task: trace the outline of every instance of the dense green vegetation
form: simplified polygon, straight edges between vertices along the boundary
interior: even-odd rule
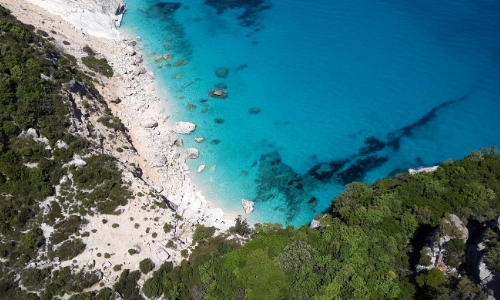
[[[168,299],[262,299],[263,294],[268,299],[485,299],[485,294],[481,287],[470,281],[465,270],[465,243],[459,239],[452,239],[447,244],[445,262],[458,269],[457,275],[446,276],[437,268],[417,273],[416,269],[426,237],[439,226],[444,231],[454,229],[441,220],[449,213],[454,213],[466,222],[477,222],[488,225],[500,215],[499,195],[500,191],[500,161],[494,148],[483,153],[474,152],[463,160],[443,164],[435,173],[400,174],[395,178],[384,178],[369,186],[364,183],[355,182],[346,186],[345,190],[332,201],[331,214],[319,216],[321,227],[316,229],[287,227],[269,224],[257,224],[252,234],[252,239],[242,246],[238,239],[227,239],[221,236],[211,238],[208,228],[197,227],[198,244],[187,261],[176,267],[167,262],[144,284],[143,291],[147,297],[159,297],[163,295]],[[490,230],[490,248],[487,258],[493,268],[498,267],[500,244],[498,234]],[[239,231],[246,228],[241,220],[232,231]]]

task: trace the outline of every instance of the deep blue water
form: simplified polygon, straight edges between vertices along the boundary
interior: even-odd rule
[[[159,81],[171,112],[171,121],[191,121],[198,125],[196,132],[184,138],[185,145],[200,148],[200,159],[190,162],[195,178],[209,200],[213,200],[227,210],[242,212],[240,199],[256,200],[255,211],[248,219],[252,222],[277,222],[296,225],[307,224],[316,214],[325,210],[347,182],[353,180],[370,182],[406,169],[437,164],[449,158],[458,159],[479,148],[499,144],[500,94],[500,2],[495,0],[430,1],[370,1],[362,0],[336,1],[322,0],[312,4],[306,1],[274,0],[262,3],[258,0],[241,1],[242,7],[218,10],[200,0],[182,1],[181,5],[151,0],[126,0],[127,10],[122,25],[123,33],[141,37],[142,53]],[[156,55],[173,53],[172,65],[180,59],[188,60],[186,65],[176,67],[153,61]],[[226,99],[211,98],[206,93],[218,83],[225,83],[228,95]],[[229,74],[226,79],[217,78],[215,70],[221,67],[229,68]],[[208,168],[199,175],[194,170],[203,162]],[[192,139],[200,135],[208,139],[199,145]],[[259,114],[248,113],[250,108],[260,108]],[[188,109],[188,104],[194,104],[195,110]]]

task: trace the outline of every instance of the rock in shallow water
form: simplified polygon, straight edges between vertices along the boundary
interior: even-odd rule
[[[172,131],[178,134],[189,134],[195,130],[196,129],[196,125],[192,123],[188,122],[176,122],[173,127]]]
[[[257,114],[261,111],[260,108],[252,108],[247,111],[251,114]]]
[[[198,149],[194,148],[188,148],[186,151],[187,154],[187,158],[194,159],[198,158],[199,157],[199,153]]]
[[[225,98],[227,97],[227,93],[225,89],[219,88],[215,89],[209,90],[208,95],[212,97],[219,98]]]
[[[249,200],[242,199],[241,202],[244,210],[246,214],[249,214],[253,212],[254,208],[254,202]]]
[[[229,69],[222,67],[220,68],[219,68],[215,71],[215,75],[220,78],[225,78],[227,77],[229,73]]]

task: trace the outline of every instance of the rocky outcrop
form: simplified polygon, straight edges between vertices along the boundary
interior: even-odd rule
[[[215,89],[209,90],[208,95],[215,98],[225,98],[227,97],[227,93],[225,89],[219,88]]]
[[[431,173],[436,171],[439,166],[433,166],[431,167],[421,167],[417,169],[413,169],[411,168],[407,171],[412,175],[418,173]]]
[[[242,199],[241,202],[244,210],[246,214],[249,214],[253,212],[254,208],[254,202],[249,200]]]
[[[60,16],[66,21],[76,27],[94,36],[117,39],[120,35],[117,29],[121,22],[123,14],[125,11],[125,4],[123,0],[81,0],[77,1],[57,0],[46,1],[42,0],[27,0],[30,2],[41,7],[46,10],[52,13]]]
[[[192,123],[188,122],[176,122],[173,127],[172,131],[178,134],[184,134],[186,135],[191,133],[196,129],[196,125]]]
[[[490,247],[491,238],[499,238],[494,236],[496,232],[496,236],[500,235],[500,230],[498,226],[500,219],[496,222],[493,222],[489,228],[484,229],[484,227],[480,228],[480,234],[475,241],[469,244],[466,250],[467,257],[468,259],[466,269],[467,272],[475,282],[480,283],[483,288],[485,289],[488,295],[488,300],[500,299],[500,275],[489,268],[486,260]]]
[[[456,272],[456,268],[446,265],[445,261],[446,249],[446,244],[452,239],[460,239],[465,243],[469,236],[468,230],[459,217],[453,214],[451,214],[444,218],[441,225],[432,233],[427,237],[426,246],[423,248],[422,255],[428,255],[429,260],[421,258],[421,262],[425,260],[430,261],[430,263],[426,265],[418,265],[417,268],[419,270],[436,268],[440,269],[444,274]]]

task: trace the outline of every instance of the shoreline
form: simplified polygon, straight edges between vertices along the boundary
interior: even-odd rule
[[[194,139],[194,134],[183,136],[172,132],[172,125],[169,121],[168,99],[159,94],[160,90],[152,72],[146,69],[148,64],[143,63],[141,51],[135,47],[135,38],[120,34],[117,38],[97,37],[85,33],[85,30],[67,22],[59,16],[51,13],[31,1],[22,3],[11,0],[1,0],[0,2],[11,10],[13,15],[22,21],[34,25],[37,29],[54,30],[72,44],[68,46],[62,45],[62,41],[55,41],[58,46],[62,46],[62,50],[80,58],[86,54],[80,49],[88,45],[107,59],[109,64],[113,67],[114,75],[110,79],[102,78],[103,86],[95,86],[104,97],[114,115],[120,118],[127,129],[133,145],[140,157],[124,159],[128,163],[136,163],[143,171],[142,179],[168,200],[178,206],[177,212],[188,221],[195,223],[199,221],[196,215],[200,213],[205,216],[203,224],[207,226],[214,226],[221,230],[227,230],[234,222],[235,212],[225,214],[215,201],[207,201],[192,181],[189,168],[184,161],[186,149],[174,147],[175,140],[189,137]],[[111,103],[111,97],[120,99],[120,104]],[[158,125],[149,128],[146,123],[152,121]],[[39,18],[31,16],[34,12]],[[168,161],[169,166],[165,166]],[[224,223],[219,222],[224,219]]]
[[[117,138],[102,137],[105,143],[101,146],[103,152],[118,159],[117,165],[124,170],[123,179],[130,184],[130,189],[134,195],[125,206],[118,207],[121,213],[117,215],[100,215],[86,216],[89,224],[82,226],[82,231],[93,232],[89,236],[81,238],[87,246],[86,250],[72,260],[61,263],[62,267],[71,265],[94,266],[102,273],[104,285],[111,286],[119,279],[119,271],[113,271],[112,265],[123,265],[123,268],[137,269],[141,259],[150,258],[158,268],[164,261],[171,261],[177,265],[185,258],[181,256],[181,250],[192,250],[192,238],[197,224],[216,227],[219,231],[224,233],[235,224],[235,218],[245,213],[224,212],[215,201],[208,201],[191,178],[189,169],[185,161],[187,154],[186,148],[175,146],[176,139],[194,138],[195,134],[184,136],[173,133],[169,119],[168,100],[160,95],[159,83],[154,79],[154,75],[146,69],[140,54],[130,52],[130,46],[136,39],[123,36],[114,40],[91,36],[57,16],[30,2],[21,2],[14,0],[0,0],[0,4],[9,9],[14,16],[23,22],[50,33],[56,48],[72,55],[79,59],[87,54],[81,49],[87,45],[106,58],[113,68],[114,76],[110,78],[99,76],[95,85],[103,97],[114,115],[119,117],[128,130],[128,138],[132,142],[127,142],[124,135],[119,134]],[[177,206],[175,210],[158,204],[163,201],[156,194],[160,194],[166,199]],[[99,115],[90,114],[89,121],[93,122],[97,130],[101,124],[97,122]],[[142,177],[137,179],[130,170],[140,166]],[[136,255],[128,255],[128,249],[139,249]],[[75,102],[82,107],[83,98]],[[163,230],[168,223],[173,229]],[[127,149],[131,145],[136,149]],[[156,124],[150,126],[151,121]]]

